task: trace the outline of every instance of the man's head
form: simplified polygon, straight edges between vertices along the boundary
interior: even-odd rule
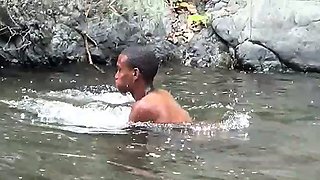
[[[155,57],[155,53],[146,47],[137,46],[135,47],[129,47],[123,50],[119,56],[117,62],[117,73],[115,74],[115,78],[116,86],[120,92],[124,93],[128,92],[132,92],[135,87],[141,85],[140,83],[144,83],[144,85],[148,86],[152,86],[154,78],[158,70],[159,64],[159,60]]]

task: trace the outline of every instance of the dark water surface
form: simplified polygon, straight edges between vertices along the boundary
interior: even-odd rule
[[[86,180],[107,179],[318,179],[320,175],[320,99],[320,75],[294,73],[280,74],[248,74],[223,70],[193,69],[184,67],[170,68],[162,68],[156,80],[156,86],[169,90],[196,120],[192,125],[179,127],[138,124],[128,127],[127,121],[132,97],[119,94],[113,86],[113,70],[109,70],[106,74],[102,74],[89,67],[75,67],[67,72],[17,72],[5,69],[0,69],[0,179],[60,179],[66,180],[82,179]]]

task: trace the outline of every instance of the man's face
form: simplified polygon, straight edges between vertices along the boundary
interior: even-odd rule
[[[131,89],[134,82],[134,70],[128,65],[127,60],[128,59],[126,55],[124,55],[120,54],[117,61],[117,71],[115,75],[115,83],[117,88],[121,93],[125,93],[130,92]]]

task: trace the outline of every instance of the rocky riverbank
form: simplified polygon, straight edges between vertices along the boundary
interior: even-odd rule
[[[312,72],[320,72],[320,63],[319,59],[320,51],[319,36],[317,35],[320,30],[320,2],[316,0],[289,0],[277,1],[261,0],[257,1],[247,0],[227,0],[218,2],[212,1],[207,6],[207,12],[211,15],[212,21],[212,25],[216,33],[226,41],[235,51],[235,55],[237,60],[237,64],[240,68],[260,70],[266,71],[290,68],[297,71]]]
[[[165,61],[177,61],[189,66],[234,68],[257,71],[280,71],[289,69],[307,72],[320,72],[320,62],[317,58],[320,52],[319,38],[316,33],[320,31],[319,16],[320,3],[315,0],[306,1],[292,0],[279,1],[225,0],[187,1],[173,0],[169,1],[129,0],[73,0],[66,1],[36,0],[1,0],[0,5],[0,64],[19,64],[25,66],[56,66],[72,62],[86,61],[91,64],[110,65],[122,49],[128,46],[136,44],[148,44],[153,46],[159,58]]]

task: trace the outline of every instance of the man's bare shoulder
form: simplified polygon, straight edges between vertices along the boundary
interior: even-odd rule
[[[161,89],[158,89],[154,90],[148,94],[143,98],[141,99],[149,102],[150,100],[154,100],[160,98],[158,99],[169,98],[173,98],[173,97],[167,90]]]
[[[153,120],[154,112],[153,114],[152,109],[150,105],[151,104],[148,104],[146,100],[142,99],[133,104],[132,107],[131,112],[129,117],[130,121],[137,122],[137,121],[141,121],[145,122],[147,121],[151,121]]]
[[[150,109],[149,105],[145,99],[143,97],[142,99],[136,102],[132,105],[132,109],[135,110],[148,110]]]
[[[130,120],[134,122],[140,121],[142,122],[151,121],[157,123],[177,123],[190,122],[190,117],[187,111],[186,111],[177,103],[172,95],[168,91],[160,89],[158,89],[149,93],[144,97],[138,101],[132,106],[132,110],[130,116]]]

